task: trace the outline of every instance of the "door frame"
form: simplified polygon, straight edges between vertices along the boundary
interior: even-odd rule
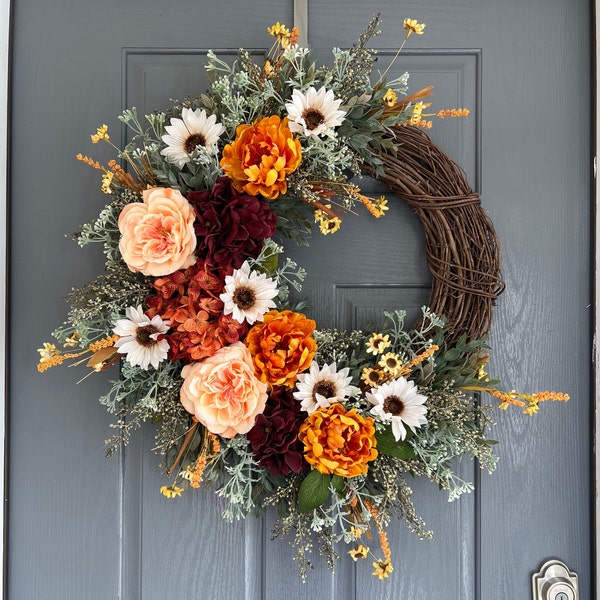
[[[0,246],[0,275],[2,283],[0,283],[0,314],[4,316],[4,326],[0,328],[0,401],[5,410],[0,410],[0,434],[2,441],[0,445],[0,473],[2,484],[3,507],[0,519],[0,538],[2,542],[0,569],[1,594],[4,599],[6,595],[6,533],[8,498],[8,483],[7,479],[8,469],[7,456],[8,444],[7,427],[9,406],[7,393],[8,355],[8,331],[10,324],[8,309],[8,280],[9,274],[7,260],[10,235],[8,213],[9,189],[9,159],[8,155],[10,128],[9,94],[10,84],[10,39],[12,6],[13,0],[0,0],[0,81],[4,82],[0,87],[0,113],[6,116],[0,119],[0,229],[4,234],[5,243]]]
[[[599,133],[600,119],[600,46],[598,35],[600,29],[600,11],[598,2],[594,0],[593,5],[594,16],[593,21],[594,58],[593,73],[595,73],[593,95],[593,108],[595,119],[594,125],[595,145],[593,149],[593,167],[594,185],[593,198],[594,202],[593,211],[593,238],[595,242],[595,257],[592,274],[593,310],[593,347],[592,356],[593,364],[592,399],[594,399],[594,410],[593,424],[594,446],[592,452],[592,457],[594,484],[593,526],[595,530],[593,553],[595,564],[592,569],[593,581],[593,588],[597,595],[600,584],[600,460],[597,455],[600,448],[600,409],[598,405],[598,396],[600,392],[600,247],[600,186],[598,186],[598,158],[600,154],[600,137]]]
[[[0,314],[4,315],[4,327],[0,327],[0,401],[4,406],[4,410],[0,410],[0,475],[2,483],[3,508],[0,518],[0,537],[2,544],[0,565],[1,597],[6,598],[7,559],[6,548],[8,493],[8,413],[9,409],[7,388],[8,376],[8,334],[10,323],[9,315],[8,286],[9,279],[8,250],[10,246],[9,195],[9,157],[8,152],[10,140],[10,77],[12,14],[14,0],[0,0],[0,81],[4,82],[0,87],[0,113],[5,115],[4,119],[0,118],[0,230],[4,233],[5,243],[0,245],[0,276],[2,280],[0,287]],[[592,279],[593,303],[590,307],[593,311],[593,337],[592,398],[597,398],[600,391],[600,320],[599,316],[600,298],[600,186],[595,184],[592,228],[595,247]],[[594,445],[592,458],[594,483],[593,521],[595,529],[593,555],[595,563],[592,567],[593,584],[592,589],[596,590],[600,580],[600,491],[600,459],[595,455],[600,447],[600,411],[595,401],[593,423],[593,433]],[[593,150],[593,164],[594,182],[597,181],[597,159],[600,155],[600,136],[597,131],[600,124],[600,67],[600,49],[597,39],[597,33],[600,29],[600,11],[595,0],[592,7],[593,12],[595,65],[594,109],[595,144]],[[299,2],[300,7],[295,7],[299,20],[306,19],[305,2]]]

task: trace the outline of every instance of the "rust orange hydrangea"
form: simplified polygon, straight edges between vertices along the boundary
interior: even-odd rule
[[[236,138],[232,143],[225,146],[220,164],[236,189],[255,196],[259,194],[271,201],[287,191],[287,175],[295,171],[301,163],[301,146],[299,140],[294,138],[288,126],[287,118],[282,119],[276,115],[256,120],[252,125],[240,124],[236,130]]]
[[[246,343],[253,357],[254,366],[260,380],[272,386],[283,386],[292,388],[295,384],[297,374],[309,368],[318,345],[312,336],[316,325],[315,321],[307,318],[303,314],[288,310],[281,311],[273,310],[265,314],[263,322],[255,325],[249,332],[246,338]]]
[[[346,410],[341,404],[335,403],[328,407],[314,411],[301,426],[299,432],[299,439],[303,442],[305,459],[309,463],[318,471],[323,474],[333,474],[345,477],[352,477],[366,473],[368,469],[367,463],[374,460],[377,456],[374,420],[370,417],[364,417],[357,413],[356,409]]]

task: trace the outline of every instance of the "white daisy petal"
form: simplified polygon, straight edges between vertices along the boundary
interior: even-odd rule
[[[319,408],[325,407],[337,402],[342,403],[347,398],[356,394],[358,389],[350,384],[352,377],[348,375],[350,369],[344,368],[339,371],[336,370],[336,363],[320,367],[314,360],[308,371],[297,376],[296,391],[292,394],[296,400],[300,401],[302,410],[310,414]]]
[[[262,321],[264,314],[276,306],[274,300],[278,293],[276,282],[264,274],[251,271],[248,262],[244,261],[240,268],[234,271],[232,275],[226,277],[224,291],[219,297],[224,304],[224,315],[232,315],[233,319],[240,323],[246,322],[251,325],[258,321]]]
[[[190,160],[190,156],[198,146],[202,146],[211,151],[215,148],[221,135],[225,130],[222,124],[216,122],[216,115],[207,116],[205,110],[186,108],[182,108],[182,119],[170,118],[171,125],[165,126],[166,134],[161,137],[166,146],[161,152],[168,162],[175,164],[180,170]]]
[[[119,353],[126,355],[126,359],[131,365],[139,366],[146,371],[151,364],[155,369],[168,356],[169,344],[166,339],[158,340],[159,335],[168,333],[170,322],[161,320],[160,316],[156,316],[151,319],[143,313],[142,306],[126,308],[127,319],[119,319],[112,331],[121,338],[114,344]]]
[[[288,126],[292,132],[299,132],[309,136],[317,137],[322,134],[331,137],[335,136],[334,128],[342,124],[346,112],[338,109],[343,100],[335,98],[332,90],[327,90],[323,87],[317,91],[313,86],[304,93],[297,89],[292,92],[292,100],[286,106],[289,122]]]
[[[405,439],[407,432],[403,424],[402,419],[392,418],[392,430],[394,437],[397,441]]]
[[[393,435],[397,441],[404,440],[407,434],[404,424],[413,430],[427,424],[426,414],[428,408],[424,405],[427,400],[426,396],[419,394],[414,382],[406,380],[403,376],[383,384],[366,393],[366,398],[373,406],[370,412],[384,422],[391,422]]]

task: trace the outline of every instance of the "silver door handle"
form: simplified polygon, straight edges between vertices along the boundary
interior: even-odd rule
[[[532,575],[532,596],[533,600],[579,600],[578,583],[578,577],[576,573],[571,571],[564,563],[556,559],[549,559],[540,568],[539,572]]]

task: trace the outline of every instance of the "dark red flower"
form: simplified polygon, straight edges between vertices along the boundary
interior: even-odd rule
[[[195,233],[197,239],[196,254],[204,259],[207,265],[212,266],[239,268],[247,257],[255,258],[260,254],[264,239],[272,237],[275,233],[277,217],[266,201],[260,198],[236,191],[228,177],[219,177],[211,190],[189,192],[187,199],[196,211]]]
[[[291,472],[298,473],[308,467],[303,455],[303,444],[298,441],[298,432],[300,425],[305,421],[306,413],[300,410],[300,403],[293,398],[292,390],[282,387],[273,391],[268,398],[264,412],[256,417],[254,426],[247,434],[254,456],[260,466],[266,469],[273,475],[287,475]]]

